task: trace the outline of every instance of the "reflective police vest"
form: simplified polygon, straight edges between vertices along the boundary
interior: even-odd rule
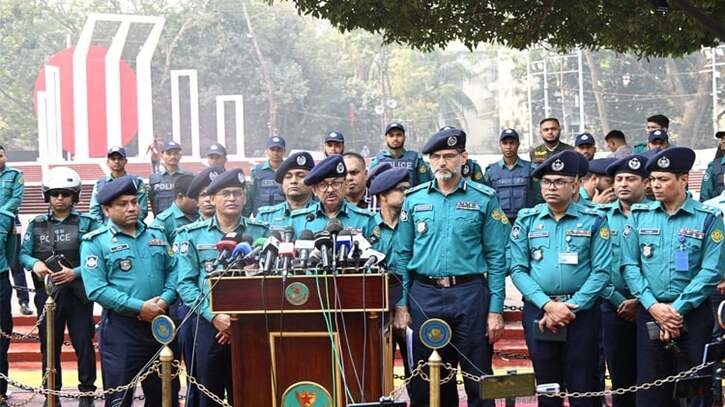
[[[714,190],[712,196],[717,196],[721,194],[725,188],[725,181],[724,177],[725,171],[725,167],[722,163],[722,159],[717,159],[713,161],[712,168],[712,176],[714,180]]]
[[[523,208],[533,206],[533,201],[534,197],[529,196],[531,173],[533,169],[531,161],[519,160],[520,165],[516,165],[513,170],[503,168],[498,162],[490,165],[487,170],[487,174],[490,179],[490,185],[496,190],[500,203],[502,209],[509,218],[515,218],[519,210]]]
[[[385,154],[385,151],[380,151],[374,158],[374,162],[371,166],[376,166],[382,163],[386,162],[390,163],[393,168],[404,168],[408,170],[409,174],[409,181],[412,187],[416,185],[416,175],[415,173],[418,169],[417,165],[418,163],[419,155],[416,151],[406,150],[400,157],[394,158],[388,154]]]
[[[252,212],[256,214],[259,208],[266,206],[270,206],[275,205],[285,200],[281,187],[275,180],[275,175],[276,171],[271,168],[267,162],[256,165],[252,170],[252,176],[254,192],[252,199]]]
[[[175,199],[175,194],[174,189],[176,179],[181,176],[190,173],[180,169],[178,169],[174,174],[170,174],[164,170],[160,173],[152,174],[149,179],[149,197],[151,201],[154,215],[157,215],[171,206]]]

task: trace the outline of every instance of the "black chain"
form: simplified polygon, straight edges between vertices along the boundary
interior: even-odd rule
[[[524,308],[523,306],[516,306],[508,305],[504,305],[503,308],[504,311],[515,311],[522,312]]]

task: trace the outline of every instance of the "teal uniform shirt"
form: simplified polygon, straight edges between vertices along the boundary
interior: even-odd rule
[[[499,204],[493,188],[461,178],[453,192],[445,196],[439,189],[435,180],[410,189],[406,194],[395,239],[395,257],[393,267],[394,272],[402,276],[407,284],[403,292],[409,292],[413,274],[435,277],[480,274],[486,274],[491,297],[489,312],[502,313],[505,294],[506,261],[505,256],[506,239],[510,225]]]
[[[48,214],[40,215],[31,220],[27,227],[22,241],[19,259],[20,263],[25,270],[32,270],[34,265],[40,260],[32,256],[36,248],[36,234],[47,235],[48,231],[44,230],[36,231],[35,224],[48,220]],[[77,239],[85,234],[97,229],[100,225],[93,217],[87,214],[82,214],[73,209],[68,217],[61,221],[52,216],[50,218],[50,222],[57,224],[68,224],[71,220],[71,215],[79,216],[78,229],[73,231],[80,235],[70,237]],[[77,266],[73,270],[77,278],[81,277],[81,265]],[[62,245],[62,242],[56,242],[56,246]]]
[[[631,215],[622,233],[622,269],[625,281],[632,292],[647,310],[657,302],[672,303],[672,307],[680,314],[684,314],[698,306],[707,299],[721,279],[725,264],[722,245],[723,235],[723,225],[722,214],[718,209],[703,204],[688,197],[680,209],[672,215],[668,215],[660,201],[633,205]]]
[[[176,261],[162,229],[156,226],[147,226],[139,220],[136,225],[136,236],[130,236],[109,220],[106,225],[83,236],[81,247],[82,275],[87,295],[90,300],[98,303],[105,309],[125,315],[135,315],[139,313],[144,302],[155,297],[160,297],[170,306],[176,299],[176,272],[174,268]]]
[[[478,162],[474,160],[469,158],[463,166],[462,169],[462,176],[472,181],[480,183],[484,183],[484,173],[481,167]]]
[[[717,196],[717,191],[716,187],[718,182],[723,182],[722,175],[715,174],[715,161],[709,163],[707,168],[703,176],[701,185],[700,196],[700,201],[703,202],[707,200],[711,199]],[[723,157],[716,160],[721,162],[720,163],[721,166],[725,166],[725,157]]]
[[[316,202],[305,208],[303,208],[292,211],[289,224],[294,228],[296,238],[299,238],[302,231],[307,230],[316,233],[324,230],[329,220],[320,202]],[[359,208],[343,199],[341,206],[336,215],[344,228],[350,228],[368,238],[371,234],[374,226],[372,223],[372,215],[368,210]]]
[[[611,241],[606,216],[604,212],[571,201],[562,219],[557,221],[546,203],[520,211],[511,232],[510,242],[511,260],[511,276],[514,283],[528,301],[541,309],[550,300],[550,296],[563,295],[572,295],[566,302],[578,305],[574,312],[591,308],[608,282],[611,262]]]
[[[292,211],[286,199],[285,201],[276,205],[260,207],[255,218],[256,221],[268,224],[272,228],[283,228],[290,225]],[[318,201],[314,197],[310,197],[302,209],[306,208]]]
[[[392,267],[395,263],[395,243],[396,233],[399,223],[393,228],[384,222],[380,213],[376,213],[372,219],[373,228],[371,236],[368,239],[372,245],[373,249],[382,253],[385,255],[385,263],[388,270],[393,272]],[[400,275],[396,274],[396,277],[391,277],[391,283],[395,278],[399,279],[404,287],[408,287],[408,275]],[[407,294],[404,289],[401,299],[397,305],[405,305],[407,302]]]
[[[0,210],[5,210],[17,215],[21,204],[24,191],[24,178],[21,171],[6,165],[0,170]]]
[[[395,159],[389,150],[382,150],[372,158],[369,168],[373,168],[381,162],[389,161],[394,168],[400,167],[408,169],[411,174],[411,185],[415,186],[429,181],[433,179],[431,170],[427,163],[423,159],[422,155],[414,151],[403,149],[402,154]]]
[[[0,274],[8,271],[11,258],[16,252],[12,251],[13,247],[9,244],[11,240],[15,240],[15,235],[10,233],[13,229],[14,225],[15,214],[7,210],[0,209]]]
[[[603,291],[601,296],[609,301],[616,307],[617,307],[631,295],[630,291],[626,284],[620,268],[622,261],[621,246],[622,234],[628,218],[621,209],[620,201],[616,200],[610,204],[600,206],[602,210],[606,210],[608,225],[610,230],[610,234],[612,258],[610,270],[610,281]],[[642,203],[648,203],[652,201],[645,197]]]
[[[209,322],[213,321],[214,315],[209,308],[209,285],[205,277],[207,273],[214,271],[212,266],[219,253],[216,248],[216,244],[226,234],[219,228],[216,216],[207,220],[196,222],[180,229],[173,245],[173,250],[178,260],[176,264],[176,272],[178,276],[178,283],[177,290],[182,301],[193,310],[195,302],[202,299],[202,305],[198,309],[198,313]],[[266,235],[268,231],[267,225],[241,217],[236,231],[241,234],[248,234],[255,240]]]
[[[583,200],[591,201],[591,198],[587,190],[582,186],[580,186],[579,191],[580,199]]]
[[[198,220],[200,216],[197,211],[193,220],[190,220],[186,215],[174,202],[171,206],[156,216],[152,224],[157,226],[163,229],[168,240],[166,241],[173,242],[180,227],[193,223]]]
[[[105,223],[106,219],[105,215],[102,210],[101,206],[97,201],[96,197],[99,189],[103,187],[106,184],[114,180],[113,176],[109,175],[98,180],[97,180],[92,191],[89,209],[89,214],[101,223]],[[139,217],[140,220],[144,220],[148,213],[148,191],[142,178],[137,176],[132,176],[137,190],[137,199],[140,212]]]

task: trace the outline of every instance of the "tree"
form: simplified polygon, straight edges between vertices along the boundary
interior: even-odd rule
[[[550,0],[446,1],[392,1],[358,0],[340,1],[292,0],[301,13],[328,20],[343,32],[359,28],[382,35],[386,43],[403,43],[419,49],[428,50],[455,42],[462,42],[471,50],[481,43],[495,43],[519,49],[542,43],[562,51],[578,47],[595,49],[607,48],[620,52],[630,52],[640,56],[678,56],[717,44],[717,38],[725,40],[725,15],[722,11],[723,2],[719,0],[672,0],[668,3],[664,0],[606,0],[584,1]]]

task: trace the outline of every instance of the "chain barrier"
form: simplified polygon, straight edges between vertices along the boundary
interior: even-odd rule
[[[518,306],[504,305],[503,308],[504,311],[513,311],[522,312],[524,308],[523,306]]]
[[[28,340],[26,339],[35,340],[40,340],[40,336],[33,334],[38,330],[40,326],[43,322],[45,318],[46,312],[46,308],[44,307],[36,322],[32,328],[29,332],[25,333],[14,332],[8,333],[0,329],[0,337],[2,337],[11,340]]]
[[[192,376],[183,368],[178,360],[174,360],[171,366],[177,369],[176,376],[182,373],[184,373],[189,382],[198,388],[200,392],[206,395],[207,397],[223,407],[232,407],[226,400],[221,398],[212,392],[205,386],[203,384],[199,383],[197,379]]]

